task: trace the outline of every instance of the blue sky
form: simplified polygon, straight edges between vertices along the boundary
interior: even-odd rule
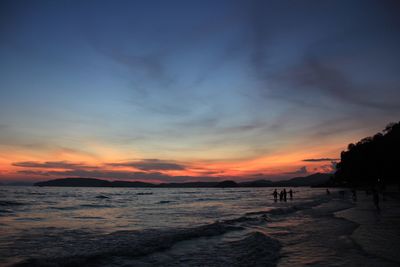
[[[301,156],[307,151],[314,157],[335,157],[350,142],[379,131],[389,122],[398,120],[400,112],[400,74],[399,4],[395,1],[99,1],[17,1],[1,1],[0,26],[0,150],[4,176],[13,176],[18,170],[7,167],[18,161],[89,161],[98,163],[153,159],[191,164],[221,163],[222,172],[249,161],[265,158],[265,167],[258,165],[246,172],[284,173],[302,168]],[[275,155],[292,155],[300,153],[298,158],[278,168],[267,160]],[[70,155],[55,153],[61,149],[77,151],[76,160]],[[225,162],[235,162],[227,167]]]

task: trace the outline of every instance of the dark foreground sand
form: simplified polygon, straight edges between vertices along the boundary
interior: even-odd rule
[[[278,220],[274,223],[269,223],[269,228],[275,230],[270,234],[282,244],[278,266],[400,266],[400,202],[395,198],[388,196],[387,201],[381,203],[381,213],[377,212],[372,200],[372,195],[359,194],[357,202],[353,202],[349,197],[344,199],[333,196],[332,199],[317,206],[294,213],[284,220]]]
[[[373,204],[371,195],[367,195],[363,192],[359,192],[358,199],[353,208],[341,211],[336,213],[336,216],[342,218],[355,222],[359,225],[356,230],[352,233],[351,237],[355,242],[361,246],[363,250],[370,254],[398,263],[400,266],[400,208],[399,193],[389,193],[384,202],[381,197],[380,206],[381,210],[379,213]]]

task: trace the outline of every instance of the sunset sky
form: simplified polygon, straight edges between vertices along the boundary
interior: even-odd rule
[[[230,179],[243,180],[270,179],[274,180],[320,172],[331,172],[341,152],[350,143],[380,131],[390,122],[399,121],[400,115],[400,0],[327,1],[322,0],[230,1],[120,1],[39,1],[1,0],[0,5],[0,182],[45,180],[64,177],[83,177],[160,182],[204,181]]]

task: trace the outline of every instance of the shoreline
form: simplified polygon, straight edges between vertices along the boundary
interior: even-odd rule
[[[309,199],[275,203],[275,208],[243,213],[232,219],[219,220],[196,227],[182,227],[142,230],[129,230],[104,233],[87,232],[50,229],[46,232],[36,232],[45,240],[51,237],[57,238],[50,248],[44,243],[41,247],[43,254],[37,254],[36,244],[16,243],[14,248],[25,249],[13,254],[26,259],[11,266],[44,266],[51,263],[60,266],[84,265],[99,266],[135,265],[140,266],[179,266],[183,263],[187,266],[217,265],[246,266],[366,266],[398,266],[396,249],[400,247],[393,244],[397,235],[393,233],[399,221],[400,202],[391,197],[383,203],[379,221],[375,222],[374,207],[370,197],[359,193],[359,200],[355,204],[348,193],[346,198],[341,197],[338,191],[333,191],[331,195],[315,194]],[[99,199],[95,193],[89,199],[95,202],[109,202],[117,197]],[[138,195],[144,199],[152,198],[163,199],[156,195]],[[21,236],[21,241],[29,240],[29,236]],[[375,247],[381,240],[387,248],[381,246]],[[262,192],[260,200],[269,195]],[[35,198],[43,196],[34,194]],[[190,193],[187,198],[193,198]],[[393,229],[391,232],[384,229]]]
[[[372,195],[365,195],[364,192],[358,192],[358,199],[354,206],[342,211],[335,212],[335,216],[355,223],[359,226],[353,231],[351,237],[355,243],[359,245],[361,249],[367,253],[391,262],[400,265],[400,240],[395,237],[400,237],[400,215],[400,202],[396,194],[397,198],[392,196],[387,196],[387,200],[380,203],[381,209],[380,213],[377,211],[372,200]]]
[[[271,236],[276,239],[282,244],[282,248],[280,252],[280,259],[277,265],[278,267],[302,266],[399,266],[399,261],[378,253],[370,248],[365,247],[370,243],[376,244],[378,239],[374,231],[365,242],[358,241],[359,229],[363,229],[363,223],[359,223],[341,216],[341,214],[354,214],[354,209],[357,208],[357,203],[353,203],[350,198],[343,199],[339,197],[332,196],[329,200],[309,209],[303,210],[289,216],[283,220],[279,218],[268,224],[267,228]],[[386,248],[391,246],[395,250],[399,248],[391,242],[396,240],[397,235],[392,235],[386,238]],[[367,204],[370,203],[361,198],[360,203]]]

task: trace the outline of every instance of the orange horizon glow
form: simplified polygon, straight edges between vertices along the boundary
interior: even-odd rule
[[[217,155],[222,159],[216,159],[210,147],[210,154],[204,153],[197,155],[193,152],[186,152],[169,157],[163,157],[163,153],[146,153],[123,146],[108,145],[97,140],[81,141],[79,147],[57,146],[34,147],[8,146],[0,146],[0,181],[6,182],[19,181],[40,181],[70,177],[86,177],[113,180],[139,181],[156,183],[194,181],[217,181],[226,179],[239,181],[264,179],[275,180],[282,180],[314,173],[334,173],[334,166],[340,156],[340,152],[346,149],[348,143],[365,136],[365,132],[354,132],[345,136],[337,136],[329,140],[314,142],[298,142],[287,145],[268,153],[259,153],[252,155],[231,154],[230,150],[222,151]],[[143,160],[146,168],[135,167],[138,163],[143,165]],[[324,159],[320,161],[305,161],[305,159]],[[151,168],[155,166],[161,164],[161,168]],[[172,164],[172,168],[168,167]]]
[[[134,179],[118,177],[118,173],[157,173],[171,177],[187,177],[185,181],[201,181],[202,179],[215,180],[229,179],[236,180],[248,180],[255,179],[256,175],[269,177],[273,180],[282,179],[319,172],[325,173],[334,171],[331,162],[305,162],[304,159],[311,158],[338,158],[339,152],[345,148],[333,145],[329,147],[300,151],[292,151],[286,150],[277,152],[272,155],[260,155],[250,158],[230,160],[193,160],[189,161],[175,160],[168,161],[185,166],[184,169],[174,170],[145,170],[131,166],[115,166],[111,164],[140,161],[142,158],[132,153],[129,157],[115,149],[97,145],[91,145],[89,150],[93,153],[86,153],[76,150],[60,148],[45,153],[37,151],[6,151],[7,157],[0,157],[0,181],[38,181],[69,177],[76,177],[76,175],[64,175],[63,172],[68,172],[71,168],[55,167],[30,167],[16,166],[16,163],[31,162],[42,164],[52,162],[79,165],[76,169],[87,171],[111,172],[115,173],[115,177],[91,177],[110,180],[131,180],[162,183],[166,181],[154,179]],[[21,171],[35,171],[35,174],[24,173]],[[308,173],[296,173],[303,168]],[[37,174],[41,173],[56,173],[51,175]]]
[[[10,0],[2,6],[6,15],[1,27],[0,64],[2,76],[0,82],[0,181],[34,181],[68,177],[89,177],[102,179],[171,182],[223,180],[284,179],[320,172],[329,173],[334,171],[335,163],[347,145],[383,130],[388,123],[398,121],[400,114],[399,61],[397,57],[400,40],[396,31],[387,26],[397,22],[397,15],[379,1],[362,5],[321,4],[310,10],[307,5],[267,4],[262,1],[242,1],[212,5],[200,1],[195,5],[186,1],[175,3],[163,1],[158,4],[134,1],[115,4],[111,1],[97,1],[93,8],[76,0],[66,9],[64,4],[37,1],[31,5],[19,5]],[[348,28],[369,29],[346,39]],[[85,11],[91,11],[90,20]]]

